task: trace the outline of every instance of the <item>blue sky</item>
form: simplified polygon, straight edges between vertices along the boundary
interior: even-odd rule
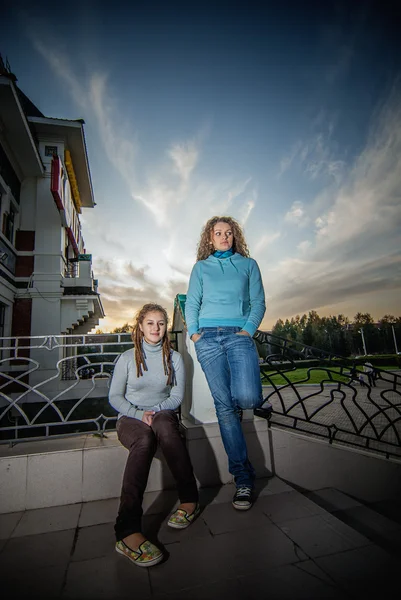
[[[376,319],[386,313],[400,314],[401,298],[401,186],[401,46],[397,39],[396,1],[266,2],[264,8],[251,1],[234,3],[160,2],[70,2],[65,6],[48,2],[15,0],[6,4],[0,52],[8,58],[21,88],[46,116],[85,119],[88,150],[97,207],[83,211],[83,230],[87,251],[94,255],[94,267],[107,317],[100,325],[104,330],[131,320],[136,308],[153,299],[171,309],[175,294],[185,293],[202,225],[214,214],[229,214],[242,222],[252,255],[261,267],[268,303],[263,327],[270,327],[278,320],[315,309],[322,315],[342,313],[352,318],[357,311],[370,312]]]

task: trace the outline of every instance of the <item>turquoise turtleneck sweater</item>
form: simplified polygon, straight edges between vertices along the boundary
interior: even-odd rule
[[[167,377],[164,371],[161,342],[152,346],[143,340],[145,359],[148,370],[143,372],[143,376],[137,378],[136,367],[133,348],[120,355],[114,370],[109,393],[109,402],[119,414],[119,418],[125,416],[136,418],[141,420],[145,411],[175,410],[181,403],[184,395],[185,381],[184,364],[180,353],[173,351],[172,360],[176,384],[172,387],[167,385]]]
[[[265,312],[265,296],[259,268],[254,259],[245,257],[235,252],[231,257],[221,258],[211,255],[206,260],[198,261],[194,266],[191,274],[185,307],[185,318],[189,336],[198,333],[200,327],[238,326],[253,336],[260,324]]]

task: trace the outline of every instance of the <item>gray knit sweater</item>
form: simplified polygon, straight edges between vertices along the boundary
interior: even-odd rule
[[[185,379],[184,363],[180,354],[174,351],[172,357],[175,382],[175,386],[167,386],[167,376],[164,371],[161,342],[155,345],[151,345],[143,341],[145,360],[148,370],[143,372],[143,376],[137,378],[136,365],[133,349],[126,351],[119,357],[114,370],[109,393],[109,401],[113,408],[118,411],[119,417],[124,416],[132,417],[141,420],[145,411],[175,410],[181,404],[184,395]]]

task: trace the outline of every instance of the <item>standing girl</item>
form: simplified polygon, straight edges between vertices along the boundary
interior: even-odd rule
[[[185,308],[185,318],[189,334],[195,345],[197,357],[204,372],[213,398],[223,443],[228,457],[229,471],[233,476],[237,488],[232,503],[237,510],[247,510],[251,508],[255,473],[248,457],[246,444],[241,425],[240,415],[242,409],[253,409],[259,407],[263,402],[258,354],[252,337],[265,314],[265,297],[260,272],[256,261],[249,257],[249,252],[240,225],[232,217],[214,217],[205,224],[198,247],[197,260],[191,274]]]

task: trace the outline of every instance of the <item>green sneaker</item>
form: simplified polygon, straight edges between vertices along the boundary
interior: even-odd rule
[[[188,527],[196,518],[200,512],[200,507],[198,503],[197,503],[194,511],[189,515],[185,510],[181,509],[177,509],[170,517],[168,521],[168,526],[177,529],[183,529]]]
[[[163,553],[153,544],[150,541],[146,540],[140,545],[137,551],[131,549],[121,540],[117,542],[115,547],[117,552],[125,556],[132,562],[138,566],[143,567],[148,567],[153,566],[159,563],[163,560]]]

